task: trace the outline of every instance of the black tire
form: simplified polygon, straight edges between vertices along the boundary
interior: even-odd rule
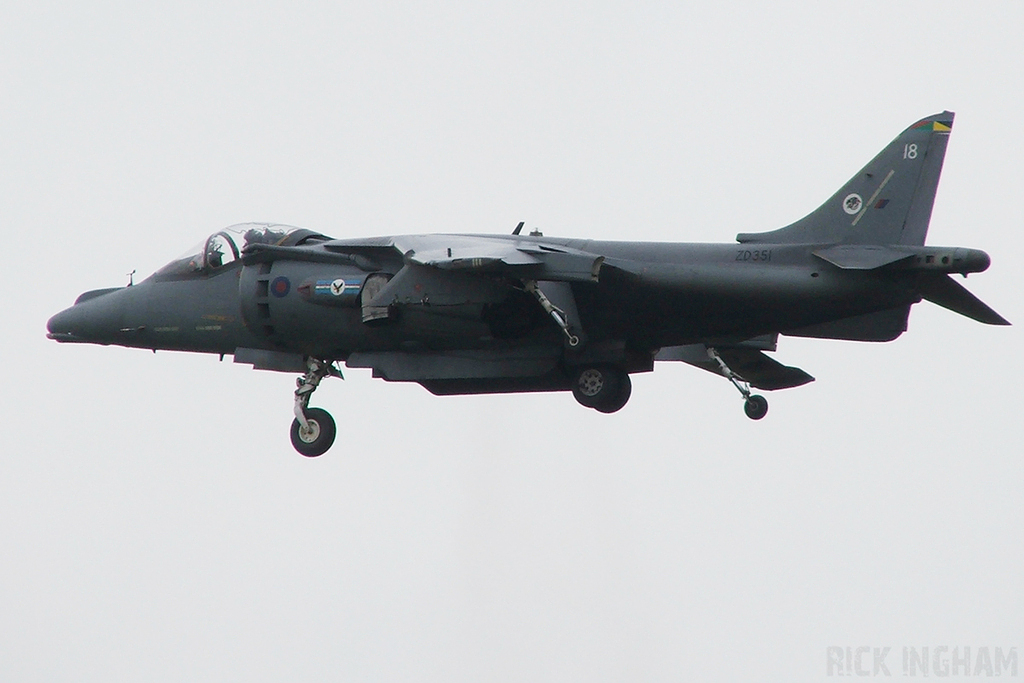
[[[624,373],[621,375],[618,393],[613,397],[609,396],[607,401],[596,405],[595,408],[599,412],[608,414],[616,412],[624,407],[628,401],[631,395],[631,381],[628,375]]]
[[[332,446],[336,436],[336,426],[332,417],[327,411],[317,408],[306,408],[305,415],[311,429],[309,434],[303,434],[298,419],[294,419],[290,429],[291,442],[296,451],[307,457],[317,457],[323,454]]]
[[[768,413],[768,402],[763,396],[757,395],[752,395],[745,401],[744,408],[745,415],[753,420],[760,420]]]
[[[572,386],[574,398],[583,406],[593,408],[606,404],[611,405],[618,399],[623,377],[627,377],[625,373],[611,366],[600,365],[598,366],[586,366],[579,369],[575,376]]]

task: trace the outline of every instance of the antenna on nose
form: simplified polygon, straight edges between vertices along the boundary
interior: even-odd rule
[[[127,274],[129,278],[129,282],[127,286],[129,287],[133,286],[133,277],[136,272],[137,269],[133,269],[130,273]]]

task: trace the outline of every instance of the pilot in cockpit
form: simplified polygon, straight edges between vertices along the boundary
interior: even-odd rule
[[[158,280],[165,279],[180,279],[217,273],[223,268],[239,260],[245,248],[252,244],[280,245],[288,239],[289,235],[299,229],[287,226],[253,223],[247,223],[228,227],[215,233],[198,245],[187,251],[185,255],[176,259],[157,271],[152,277]]]
[[[214,242],[210,244],[206,254],[206,266],[212,269],[220,268],[224,263],[224,255],[219,244]]]

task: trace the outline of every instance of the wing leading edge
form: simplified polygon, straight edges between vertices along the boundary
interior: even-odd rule
[[[603,256],[566,247],[527,240],[461,235],[429,235],[425,236],[401,236],[363,240],[334,240],[324,245],[327,250],[341,254],[369,254],[384,249],[396,251],[409,263],[445,270],[485,273],[504,272],[519,277],[542,280],[570,282],[597,282],[604,260]]]

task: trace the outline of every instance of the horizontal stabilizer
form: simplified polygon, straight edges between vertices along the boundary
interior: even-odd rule
[[[764,390],[775,390],[800,386],[815,380],[812,376],[801,369],[782,365],[759,350],[747,347],[733,348],[716,347],[719,354],[731,370],[752,386]],[[696,367],[721,375],[722,371],[717,362],[708,356],[707,347],[703,344],[668,347],[661,349],[654,359],[661,361],[672,360],[685,362]]]
[[[913,254],[907,251],[885,246],[867,245],[837,245],[813,251],[814,255],[842,269],[863,270],[872,270],[904,259],[911,258]]]
[[[1011,325],[1008,321],[949,276],[923,279],[919,284],[919,290],[923,298],[945,308],[985,324],[1000,325]]]

